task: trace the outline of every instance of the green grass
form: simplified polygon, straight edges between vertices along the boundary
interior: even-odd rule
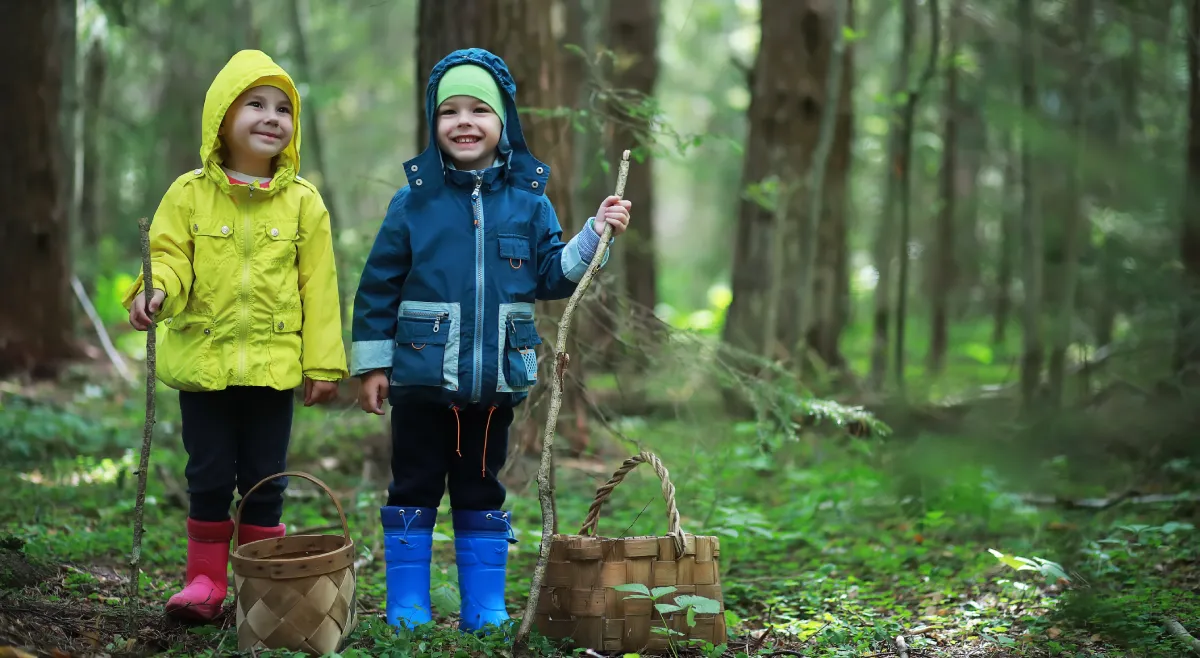
[[[684,527],[690,533],[720,536],[723,595],[732,623],[727,646],[690,648],[709,655],[766,655],[783,648],[808,656],[859,656],[888,651],[896,634],[905,634],[916,655],[1107,656],[1179,656],[1185,648],[1160,630],[1166,616],[1200,633],[1198,543],[1184,508],[1131,504],[1093,512],[1029,506],[1020,497],[1026,482],[1055,482],[1055,493],[1071,493],[1061,459],[1026,463],[1022,480],[1007,479],[974,455],[971,436],[871,439],[806,435],[800,442],[762,434],[756,426],[683,416],[675,422],[617,421],[624,439],[659,454],[671,472]],[[32,583],[4,584],[11,596],[0,595],[0,640],[21,641],[21,635],[6,635],[6,605],[67,605],[83,614],[122,618],[130,603],[122,578],[131,539],[135,457],[127,449],[139,440],[138,396],[61,396],[57,407],[25,402],[26,413],[0,415],[9,435],[57,434],[56,443],[36,449],[23,464],[10,454],[4,474],[9,484],[0,495],[0,534],[34,564],[70,565]],[[384,588],[378,509],[385,496],[381,487],[358,490],[359,444],[381,425],[363,414],[305,409],[298,413],[292,467],[315,473],[338,491],[361,555],[371,559],[358,576],[363,619],[344,655],[403,656],[503,655],[508,651],[503,636],[471,638],[452,630],[457,603],[451,527],[439,523],[434,572],[436,627],[397,635],[380,620]],[[140,615],[156,620],[165,599],[180,585],[184,560],[184,510],[171,504],[156,467],[183,478],[172,393],[163,393],[146,512]],[[183,628],[160,620],[153,635],[131,631],[115,622],[96,646],[115,654],[228,655],[237,646],[232,627]],[[667,529],[661,493],[652,472],[642,467],[615,490],[598,527],[602,536],[660,534]],[[534,491],[518,490],[509,496],[520,543],[512,548],[507,592],[510,613],[523,609],[539,541],[540,516]],[[576,530],[597,488],[625,456],[608,452],[591,469],[561,468],[558,482],[561,529]],[[294,530],[335,525],[333,507],[306,482],[294,481],[283,520]],[[88,427],[108,427],[89,457],[64,458],[75,442],[95,440]],[[572,652],[540,638],[532,645],[537,655]],[[69,631],[41,642],[78,645]],[[1184,464],[1174,463],[1172,477],[1192,471]],[[598,444],[628,445],[597,434]]]

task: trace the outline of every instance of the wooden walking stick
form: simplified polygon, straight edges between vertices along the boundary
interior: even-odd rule
[[[156,357],[156,324],[153,320],[147,330],[146,349],[145,417],[139,467],[136,473],[138,477],[134,515],[133,545],[131,555],[131,602],[136,602],[139,590],[141,549],[143,530],[144,509],[152,435],[155,421]],[[148,313],[153,293],[149,241],[149,221],[143,217],[139,221],[145,305]]]
[[[552,474],[552,449],[557,420],[562,401],[565,371],[570,358],[566,351],[566,342],[571,319],[578,304],[602,263],[612,237],[612,226],[606,224],[597,249],[588,267],[568,301],[560,321],[556,339],[554,376],[549,410],[542,441],[542,452],[538,475],[539,494],[542,516],[542,533],[539,556],[531,583],[530,593],[516,638],[517,642],[523,641],[530,631],[539,599],[540,589],[547,566],[551,541],[556,523]],[[630,150],[624,150],[620,164],[615,196],[623,197],[629,166]]]

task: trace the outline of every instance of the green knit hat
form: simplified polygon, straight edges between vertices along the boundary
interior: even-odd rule
[[[462,64],[449,68],[439,82],[435,104],[439,106],[449,97],[463,95],[474,97],[489,105],[498,116],[503,124],[505,120],[505,106],[501,92],[491,73],[479,66],[472,64]]]

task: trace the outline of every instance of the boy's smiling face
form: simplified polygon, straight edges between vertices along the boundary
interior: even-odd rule
[[[437,139],[440,148],[459,170],[477,170],[487,168],[492,164],[502,131],[502,123],[499,117],[487,103],[471,96],[457,95],[446,99],[437,107]]]
[[[220,134],[230,154],[225,164],[232,169],[253,175],[270,176],[260,172],[265,166],[269,173],[271,159],[280,154],[291,141],[293,134],[293,118],[291,101],[285,92],[273,86],[265,85],[251,88],[242,93],[228,109]]]

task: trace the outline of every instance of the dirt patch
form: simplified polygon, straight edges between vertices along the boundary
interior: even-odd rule
[[[188,632],[190,626],[162,614],[162,607],[141,607],[134,609],[79,600],[53,601],[0,594],[0,646],[15,646],[41,656],[144,656],[153,655],[173,647],[192,654],[214,649],[215,642],[212,637]],[[218,628],[233,625],[233,620],[228,611],[214,622]]]
[[[57,571],[54,567],[29,559],[23,552],[23,542],[19,539],[8,536],[0,538],[0,588],[11,589],[17,589],[33,586],[46,581],[53,577]]]

